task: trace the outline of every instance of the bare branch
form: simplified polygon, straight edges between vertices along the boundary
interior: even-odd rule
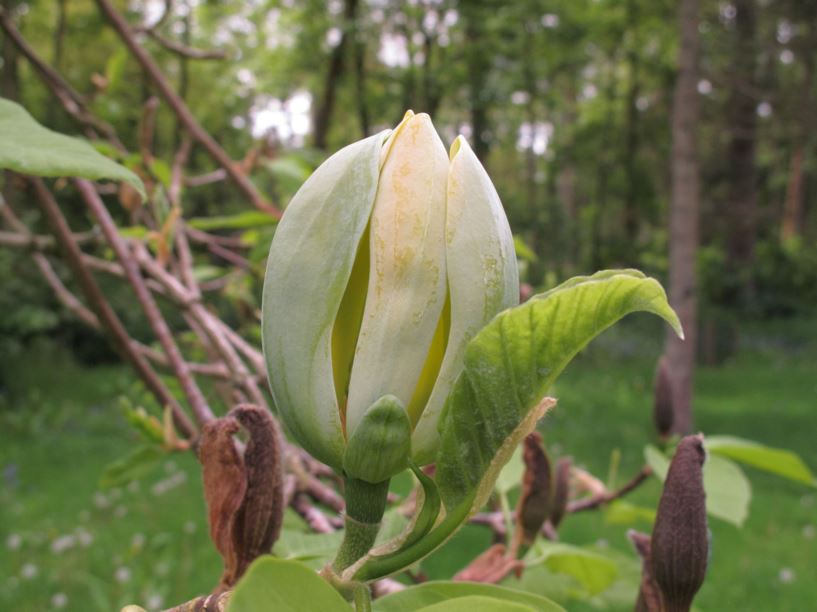
[[[173,396],[142,355],[132,349],[130,337],[120,320],[113,310],[91,274],[83,262],[80,249],[73,239],[73,235],[54,198],[41,179],[31,178],[37,196],[37,200],[62,248],[68,264],[77,279],[89,303],[120,354],[131,364],[161,405],[170,407],[176,424],[188,437],[196,437],[196,429]]]
[[[166,78],[150,55],[137,41],[132,30],[125,20],[114,8],[109,0],[96,0],[98,6],[155,85],[165,100],[189,133],[227,173],[231,179],[252,203],[257,208],[279,219],[282,212],[267,201],[258,191],[247,176],[240,171],[226,153],[209,133],[197,121],[185,103],[172,88]]]
[[[204,396],[196,383],[173,338],[172,333],[158,307],[141,274],[138,266],[126,244],[119,234],[115,225],[107,209],[90,182],[83,179],[75,179],[74,182],[87,206],[101,227],[102,231],[123,267],[127,279],[132,286],[139,302],[150,324],[170,362],[174,372],[197,420],[202,424],[212,419],[213,415]]]

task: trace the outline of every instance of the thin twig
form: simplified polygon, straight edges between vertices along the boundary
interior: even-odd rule
[[[124,18],[119,14],[108,0],[96,0],[98,6],[135,58],[152,81],[185,128],[191,135],[224,170],[255,207],[279,219],[282,212],[264,199],[246,175],[239,171],[231,159],[215,140],[198,122],[180,96],[175,92],[154,60],[135,38],[134,33]]]
[[[645,465],[641,469],[633,478],[624,485],[618,489],[595,495],[571,502],[567,507],[567,513],[575,513],[598,508],[626,495],[636,489],[654,473],[650,467]]]
[[[89,303],[113,342],[116,349],[133,367],[162,406],[170,406],[175,424],[188,436],[195,437],[197,433],[196,429],[173,396],[142,355],[133,350],[130,342],[131,338],[91,274],[83,262],[80,249],[74,241],[72,232],[52,195],[41,179],[31,178],[37,196],[37,200],[63,250],[67,263],[72,270]]]
[[[168,359],[194,415],[199,423],[203,424],[212,419],[213,415],[186,362],[183,358],[173,338],[171,330],[156,303],[141,274],[138,266],[126,244],[119,234],[115,224],[104,204],[89,181],[75,178],[74,182],[89,210],[96,220],[123,268],[141,306]]]

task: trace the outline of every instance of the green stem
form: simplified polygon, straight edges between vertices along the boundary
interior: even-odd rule
[[[386,505],[389,483],[389,479],[375,484],[346,476],[345,483],[346,515],[344,537],[333,564],[333,569],[339,573],[363,557],[372,547],[379,531]]]
[[[370,560],[355,574],[354,578],[361,581],[367,582],[387,576],[408,567],[429,554],[443,543],[461,526],[468,516],[473,502],[473,494],[450,511],[438,526],[414,544],[393,554],[380,557],[375,557]]]
[[[371,593],[368,584],[360,584],[355,588],[354,595],[354,600],[355,612],[372,612]]]

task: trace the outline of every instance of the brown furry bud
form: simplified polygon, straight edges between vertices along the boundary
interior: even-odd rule
[[[633,530],[629,530],[627,535],[633,544],[638,554],[642,560],[642,578],[635,607],[635,612],[662,612],[662,604],[660,591],[651,574],[651,540],[650,536]]]
[[[651,541],[652,560],[651,573],[661,591],[665,612],[688,612],[694,597],[704,580],[707,567],[709,545],[702,471],[705,455],[702,435],[684,437],[679,444],[670,465],[657,513]]]
[[[569,499],[569,483],[572,464],[572,458],[568,457],[562,457],[557,463],[555,476],[554,495],[549,520],[554,529],[557,529],[565,514]]]
[[[658,362],[654,384],[654,403],[653,416],[655,425],[660,437],[665,438],[669,436],[673,427],[674,419],[672,384],[666,358],[662,356]]]
[[[553,495],[553,483],[550,460],[542,444],[542,436],[537,432],[533,432],[524,439],[523,445],[523,459],[526,467],[522,483],[522,490],[516,512],[516,529],[513,546],[514,552],[519,551],[520,547],[530,547],[536,539],[538,533],[551,511],[551,506]]]

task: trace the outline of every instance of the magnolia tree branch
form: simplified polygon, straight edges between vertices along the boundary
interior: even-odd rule
[[[109,0],[96,0],[98,7],[119,35],[131,53],[157,88],[161,95],[196,142],[200,144],[210,156],[227,174],[256,208],[265,212],[276,218],[280,218],[282,212],[264,198],[245,174],[239,170],[232,160],[215,140],[198,122],[180,96],[174,91],[169,82],[151,56],[138,42],[133,31],[122,15],[117,12]]]
[[[100,322],[109,335],[118,351],[134,368],[149,390],[155,395],[161,406],[170,406],[175,424],[189,437],[195,437],[197,430],[176,400],[144,357],[133,348],[130,337],[123,324],[111,307],[97,283],[83,262],[81,252],[73,238],[73,234],[51,193],[41,179],[34,178],[30,180],[34,188],[40,207],[48,221],[62,249],[67,262]]]

